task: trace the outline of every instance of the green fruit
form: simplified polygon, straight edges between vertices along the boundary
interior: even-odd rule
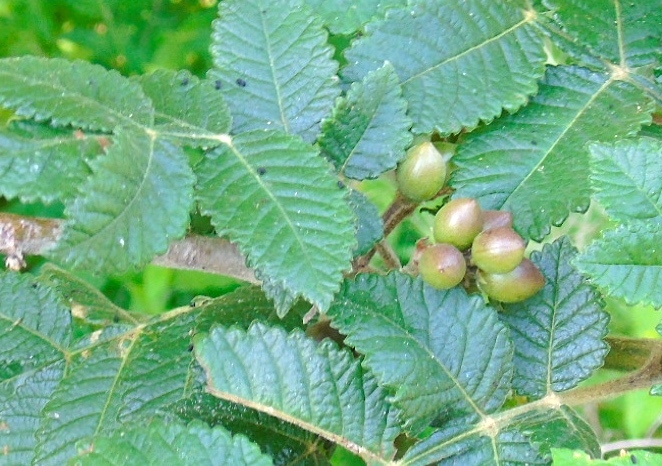
[[[477,283],[481,290],[487,294],[490,298],[506,303],[511,303],[523,301],[531,297],[541,290],[545,284],[545,279],[541,272],[530,260],[525,258],[514,270],[503,274],[494,274],[479,270],[477,276]]]
[[[482,231],[477,235],[473,242],[471,251],[473,264],[486,272],[493,273],[504,273],[509,272],[519,265],[523,259],[526,246],[524,239],[510,227],[500,227]]]
[[[425,249],[421,255],[419,262],[419,270],[420,274],[425,281],[432,286],[439,289],[446,289],[451,288],[459,284],[464,278],[466,271],[466,262],[462,253],[456,248],[449,244],[436,244]]]
[[[507,211],[493,210],[487,210],[483,212],[483,230],[487,230],[495,228],[504,227],[513,227],[513,216],[512,212]]]
[[[396,175],[400,191],[404,196],[413,201],[420,202],[433,198],[443,186],[446,178],[447,170],[446,163],[441,155],[431,142],[424,142],[411,148],[407,153],[405,160],[399,165]]]
[[[465,198],[451,200],[436,213],[433,229],[433,234],[436,241],[440,243],[449,243],[461,250],[467,249],[472,243],[474,239],[482,229],[483,225],[482,212],[478,203],[475,199]]]

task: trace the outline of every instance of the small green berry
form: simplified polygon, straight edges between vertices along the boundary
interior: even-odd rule
[[[473,242],[471,251],[473,264],[485,271],[491,273],[504,273],[509,272],[519,265],[523,259],[526,246],[524,239],[510,227],[500,227],[486,230],[477,235]]]
[[[413,147],[408,151],[405,159],[398,167],[396,175],[400,192],[409,199],[416,202],[421,202],[433,198],[443,186],[445,182],[447,171],[446,163],[439,152],[431,142],[424,142]]]
[[[461,198],[452,200],[443,206],[436,214],[433,229],[433,234],[436,241],[440,243],[449,243],[461,250],[467,249],[481,230],[483,226],[482,212],[478,203],[475,199],[465,198]]]
[[[525,258],[516,268],[509,272],[501,274],[492,274],[479,269],[477,276],[477,283],[480,289],[488,295],[492,299],[506,303],[511,303],[523,301],[531,297],[540,291],[545,286],[545,279],[541,272],[530,260]]]
[[[451,288],[459,284],[464,278],[466,271],[466,262],[462,253],[456,248],[449,244],[436,244],[425,249],[422,253],[419,262],[419,270],[420,274],[425,281],[432,286],[439,289],[446,289]]]

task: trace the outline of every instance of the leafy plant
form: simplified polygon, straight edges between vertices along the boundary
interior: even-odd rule
[[[211,68],[202,79],[188,71],[160,70],[128,77],[89,61],[27,56],[0,58],[0,165],[5,212],[0,213],[0,246],[10,270],[0,273],[0,464],[322,464],[547,464],[600,456],[598,436],[573,407],[640,388],[662,393],[662,346],[658,341],[608,338],[608,298],[662,307],[662,203],[661,198],[662,10],[654,2],[506,1],[403,1],[223,0],[211,28]],[[484,224],[514,227],[520,263],[519,235],[530,244],[537,293],[522,302],[502,303],[487,298],[469,282],[438,290],[418,277],[418,261],[432,235],[433,215],[457,199],[473,199],[479,216],[467,248]],[[214,298],[200,297],[155,316],[115,303],[88,281],[140,270],[150,263],[233,276],[246,284]],[[395,168],[416,146],[440,149],[433,180],[415,181],[439,191],[423,205],[395,192]],[[568,235],[553,239],[549,232],[587,210],[591,201],[601,204],[609,220],[602,234],[581,251]],[[79,2],[75,14],[107,20],[115,2]],[[603,366],[632,372],[611,381],[577,387]],[[420,228],[397,244],[395,232],[409,216]],[[121,72],[143,72],[138,59]],[[117,65],[101,53],[93,61]]]

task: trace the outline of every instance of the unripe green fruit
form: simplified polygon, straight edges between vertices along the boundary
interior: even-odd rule
[[[510,227],[500,227],[483,231],[477,235],[473,242],[471,251],[473,263],[483,271],[491,273],[504,273],[509,272],[519,265],[523,259],[526,246],[524,239]]]
[[[449,244],[436,244],[425,249],[421,255],[419,262],[419,270],[420,274],[425,281],[432,286],[439,289],[446,289],[451,288],[459,284],[465,276],[466,270],[466,262],[461,252],[456,248]]]
[[[430,199],[436,195],[443,186],[446,178],[447,170],[446,163],[441,155],[431,142],[424,142],[411,148],[407,153],[405,160],[399,165],[396,175],[400,192],[409,199],[418,202],[424,201]]]
[[[479,270],[477,276],[477,283],[481,290],[487,294],[490,298],[506,303],[511,303],[523,301],[531,297],[541,290],[545,284],[545,279],[541,272],[530,260],[525,258],[513,271],[502,274],[493,274]]]
[[[507,211],[493,210],[484,210],[483,213],[483,230],[487,230],[495,228],[504,227],[513,227],[513,216],[512,212]]]
[[[436,213],[433,229],[433,234],[436,241],[440,243],[449,243],[461,250],[467,249],[481,230],[483,226],[482,212],[478,203],[475,199],[465,198],[451,200]]]

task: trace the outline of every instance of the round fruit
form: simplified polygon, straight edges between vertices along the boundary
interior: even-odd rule
[[[430,199],[436,195],[443,186],[446,178],[447,170],[446,163],[441,155],[431,142],[424,142],[411,148],[407,153],[405,160],[399,165],[396,175],[400,191],[403,195],[411,200],[418,202],[424,201]]]
[[[466,272],[466,262],[461,252],[456,248],[449,244],[436,244],[424,250],[419,261],[419,271],[423,279],[432,286],[439,289],[446,289],[451,288],[459,284],[462,280]]]
[[[443,206],[436,214],[433,229],[433,234],[436,241],[440,243],[448,243],[452,244],[461,250],[467,249],[481,230],[483,226],[482,212],[478,203],[475,199],[465,198],[460,198],[452,200]]]
[[[483,230],[487,230],[500,227],[513,227],[513,216],[512,212],[507,211],[493,210],[484,210],[483,213]]]
[[[491,273],[504,273],[509,272],[519,265],[523,259],[526,246],[524,239],[510,227],[500,227],[482,231],[477,235],[473,242],[471,251],[473,264],[485,271]]]
[[[530,260],[525,258],[513,271],[502,274],[493,274],[480,270],[478,271],[477,282],[482,291],[486,293],[490,298],[507,303],[512,303],[522,301],[531,297],[541,290],[545,284],[545,280],[541,272]]]

